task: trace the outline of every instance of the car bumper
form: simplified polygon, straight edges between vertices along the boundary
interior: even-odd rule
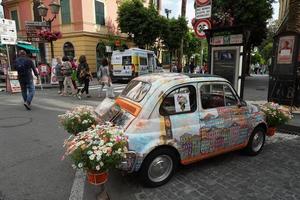
[[[130,173],[134,171],[135,169],[137,158],[137,156],[135,152],[134,151],[130,151],[126,153],[126,157],[121,163],[118,167],[119,169]]]

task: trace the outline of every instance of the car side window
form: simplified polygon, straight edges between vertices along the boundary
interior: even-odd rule
[[[196,92],[196,88],[195,87],[190,85],[191,86],[185,86],[178,88],[177,88],[169,93],[164,99],[160,107],[159,111],[162,116],[166,116],[170,115],[186,113],[195,112],[197,108]]]
[[[238,101],[232,90],[228,85],[224,84],[221,84],[214,83],[210,84],[206,84],[201,86],[200,91],[202,108],[205,109],[217,108],[220,107],[237,105]]]
[[[232,90],[228,85],[224,85],[225,102],[225,105],[228,106],[233,106],[238,105],[238,102],[237,98],[234,94]]]

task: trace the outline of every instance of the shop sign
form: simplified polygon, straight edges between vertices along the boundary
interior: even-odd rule
[[[42,42],[40,43],[49,42],[46,40],[42,40],[38,35],[38,34],[41,30],[45,30],[50,28],[49,24],[46,22],[28,21],[26,21],[25,24],[25,28],[27,36],[27,40],[31,42]]]
[[[0,19],[0,31],[1,43],[4,44],[15,45],[17,42],[17,34],[16,25],[14,20],[2,19]]]
[[[295,40],[295,36],[284,36],[286,37],[282,37],[279,39],[279,43],[277,55],[277,63],[280,64],[292,64],[293,53]]]
[[[241,34],[237,34],[235,35],[231,35],[219,36],[215,36],[211,38],[210,44],[213,45],[218,45],[235,44],[242,44],[243,42],[243,35]]]
[[[208,6],[197,7],[195,10],[195,18],[198,19],[203,19],[210,18],[211,16],[211,12],[212,6],[210,5],[206,5]]]
[[[197,21],[194,27],[195,32],[198,37],[202,39],[206,38],[206,36],[204,30],[210,29],[211,28],[211,24],[209,20],[205,19],[201,19]]]
[[[242,44],[243,42],[243,35],[241,34],[237,34],[235,35],[230,35],[230,44]]]

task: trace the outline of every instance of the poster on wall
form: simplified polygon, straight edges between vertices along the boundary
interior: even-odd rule
[[[293,58],[293,53],[295,40],[295,36],[284,36],[286,37],[281,37],[279,40],[278,52],[277,59],[277,63],[280,64],[292,64]]]
[[[189,95],[189,93],[183,93],[181,94],[174,94],[174,96],[175,108],[176,112],[186,112],[191,111]]]

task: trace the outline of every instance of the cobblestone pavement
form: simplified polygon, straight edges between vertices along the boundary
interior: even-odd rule
[[[189,166],[185,166],[180,168],[168,184],[157,188],[144,188],[137,180],[136,175],[129,175],[120,177],[118,173],[114,174],[110,177],[110,181],[107,185],[108,192],[112,200],[168,200],[198,200],[202,199],[215,200],[233,200],[237,199],[250,200],[300,200],[300,137],[295,135],[277,134],[274,138],[268,139],[267,143],[262,152],[258,156],[250,157],[243,155],[239,152],[234,152],[196,163]]]

